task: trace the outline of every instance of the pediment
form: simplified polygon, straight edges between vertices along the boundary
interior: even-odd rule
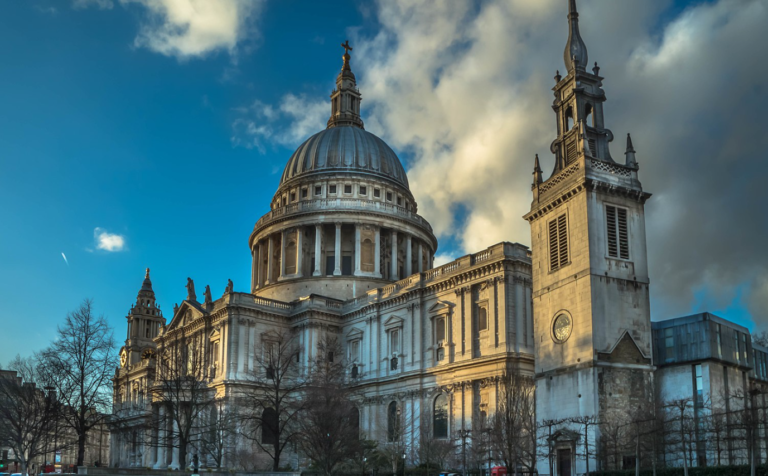
[[[446,314],[451,312],[453,305],[450,303],[443,301],[439,301],[428,309],[428,314]]]
[[[185,326],[189,324],[198,318],[203,316],[206,313],[200,308],[194,304],[184,300],[175,313],[171,322],[166,329],[166,332]]]
[[[210,333],[209,337],[209,341],[210,339],[211,341],[220,339],[221,334],[219,330],[220,329],[215,329]]]
[[[346,339],[349,340],[361,339],[363,335],[363,331],[361,329],[357,328],[352,328],[347,334]]]
[[[388,329],[398,327],[403,327],[404,321],[403,319],[395,315],[389,317],[385,322],[384,320],[384,325],[385,329]]]
[[[629,332],[625,330],[621,336],[607,352],[599,352],[598,355],[599,360],[634,364],[635,363],[650,364],[650,358],[644,354],[634,339]]]

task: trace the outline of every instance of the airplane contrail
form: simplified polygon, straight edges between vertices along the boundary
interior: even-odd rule
[[[62,252],[61,254],[66,264],[69,265],[66,255]]]

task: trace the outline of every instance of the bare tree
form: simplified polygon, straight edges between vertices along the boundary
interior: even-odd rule
[[[380,447],[380,452],[391,465],[393,473],[397,473],[400,464],[405,465],[405,459],[410,449],[410,443],[407,438],[407,433],[413,423],[411,419],[407,417],[406,412],[403,411],[402,404],[398,402],[396,405],[396,410],[393,414],[388,407],[387,420],[384,425],[380,425],[381,431],[386,435],[385,439],[386,443]]]
[[[589,463],[590,457],[594,455],[592,443],[590,441],[590,429],[595,426],[597,426],[599,422],[597,418],[593,416],[581,416],[579,417],[575,417],[568,419],[569,422],[578,426],[579,430],[578,431],[583,439],[583,452],[581,456],[584,457],[586,464],[586,474],[589,474]]]
[[[342,347],[336,337],[326,333],[318,342],[317,357],[312,366],[310,380],[305,393],[305,409],[299,422],[300,434],[298,441],[303,452],[327,476],[333,475],[341,464],[354,456],[360,443],[359,412],[354,404],[352,391],[345,381],[346,366]]]
[[[444,468],[449,457],[455,453],[455,443],[451,438],[436,437],[431,412],[426,409],[422,414],[420,419],[421,421],[417,452],[420,465],[426,466],[428,476],[431,469],[439,470]]]
[[[610,410],[603,414],[600,423],[600,444],[602,448],[601,454],[604,467],[608,469],[618,470],[623,469],[623,457],[629,438],[628,434],[631,430],[626,414],[616,410]]]
[[[238,413],[234,408],[226,407],[222,400],[218,399],[211,404],[206,427],[201,437],[201,453],[212,460],[217,468],[221,468],[224,460],[234,456],[234,450],[233,439],[236,438],[238,431]]]
[[[56,389],[57,396],[68,411],[62,413],[62,420],[77,436],[78,442],[77,465],[82,466],[84,462],[86,441],[89,432],[104,422],[111,406],[111,378],[118,363],[112,331],[105,318],[94,314],[92,300],[86,299],[76,310],[67,314],[64,324],[57,328],[57,337],[51,346],[39,354],[40,370],[46,381]]]
[[[515,372],[504,374],[500,382],[498,406],[496,412],[491,418],[491,429],[494,450],[504,462],[508,470],[513,470],[519,466],[524,467],[530,471],[534,471],[536,462],[536,453],[537,435],[535,415],[535,383],[532,377]]]
[[[61,413],[61,405],[51,390],[45,393],[44,382],[37,371],[37,364],[33,358],[22,359],[18,356],[9,364],[9,371],[0,372],[0,446],[12,449],[21,464],[21,472],[26,475],[30,461],[38,457],[44,457],[49,452],[55,452],[65,446],[65,442],[59,433],[60,428],[57,421]]]
[[[552,475],[554,470],[554,455],[555,457],[554,438],[556,429],[565,423],[568,420],[562,419],[550,419],[546,420],[543,420],[537,423],[537,431],[538,435],[536,447],[537,449],[537,457],[548,459],[549,470],[549,474]]]
[[[162,342],[159,351],[155,383],[150,388],[153,402],[165,408],[168,417],[172,423],[170,430],[165,432],[165,439],[158,442],[162,446],[178,448],[178,457],[179,468],[187,468],[187,450],[193,445],[207,432],[207,417],[215,400],[214,391],[209,388],[201,336],[189,337],[182,334],[173,336],[171,340]],[[165,425],[165,421],[156,421],[157,426]]]
[[[290,444],[296,442],[299,430],[299,420],[305,406],[303,395],[307,385],[307,377],[301,370],[299,362],[301,355],[301,349],[290,330],[279,330],[265,335],[260,343],[255,346],[255,367],[248,377],[250,385],[242,391],[243,406],[246,410],[242,416],[245,427],[244,436],[253,442],[272,459],[272,471],[279,471],[281,455]]]
[[[682,398],[680,399],[672,400],[665,403],[667,414],[667,421],[670,425],[672,429],[672,434],[676,434],[678,439],[672,439],[672,443],[677,443],[682,454],[684,475],[688,476],[689,460],[693,430],[693,398]]]

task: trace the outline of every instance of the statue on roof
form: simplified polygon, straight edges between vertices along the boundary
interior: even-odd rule
[[[196,295],[195,290],[194,283],[192,279],[188,277],[188,281],[186,287],[188,292],[187,299],[189,301],[196,302]]]
[[[210,287],[209,285],[206,285],[204,293],[204,302],[206,305],[212,303],[212,298],[211,294]]]
[[[234,292],[233,287],[233,283],[231,279],[228,279],[228,282],[225,291],[225,293],[232,293]]]

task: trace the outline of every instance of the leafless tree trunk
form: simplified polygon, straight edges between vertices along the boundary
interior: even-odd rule
[[[273,471],[279,470],[281,455],[288,445],[297,440],[299,428],[299,420],[306,404],[303,397],[308,383],[308,375],[302,374],[299,362],[301,350],[290,330],[282,330],[273,332],[263,337],[263,341],[255,346],[256,366],[248,377],[250,385],[242,391],[243,408],[247,409],[243,416],[243,420],[246,426],[243,436],[252,441],[271,458]]]
[[[45,389],[46,385],[37,371],[37,362],[31,358],[23,359],[17,356],[10,364],[7,373],[0,374],[0,446],[12,449],[21,463],[21,474],[27,474],[29,462],[38,457],[44,457],[49,453],[54,453],[65,446],[65,438],[57,433],[61,427],[56,423],[61,413],[61,405],[52,392]]]
[[[237,434],[237,427],[238,413],[232,408],[228,408],[224,406],[224,402],[220,400],[216,400],[211,404],[206,427],[201,439],[201,452],[213,460],[217,468],[221,468],[225,459],[233,455],[234,449],[231,444],[232,440]]]
[[[692,438],[688,438],[692,431],[692,423],[693,419],[691,413],[693,406],[693,402],[692,398],[684,398],[670,401],[665,404],[671,417],[667,420],[675,423],[677,427],[677,432],[683,457],[683,462],[684,476],[688,476],[688,471],[689,443]]]
[[[455,452],[455,445],[453,440],[449,438],[436,438],[432,418],[432,411],[428,409],[423,411],[420,419],[421,423],[418,444],[417,453],[419,460],[419,465],[426,466],[427,472],[427,476],[430,476],[432,469],[436,472],[445,467],[447,459]]]
[[[57,338],[50,347],[40,353],[41,372],[45,374],[45,380],[55,387],[58,398],[69,411],[63,413],[62,420],[64,424],[72,429],[78,438],[78,447],[77,466],[83,466],[86,441],[90,430],[103,423],[110,410],[112,392],[111,378],[118,363],[112,331],[105,318],[94,314],[92,300],[85,299],[78,309],[67,314],[64,324],[57,329]]]
[[[591,445],[589,440],[590,428],[596,426],[598,422],[597,418],[593,416],[583,416],[571,418],[568,421],[579,426],[579,434],[583,437],[584,441],[583,447],[584,451],[583,455],[586,463],[586,474],[588,475],[590,471],[589,468],[589,462],[590,456],[594,454],[591,450]]]
[[[201,337],[188,337],[182,334],[169,336],[160,344],[155,383],[149,388],[154,403],[164,406],[172,423],[170,431],[166,433],[166,440],[158,443],[178,448],[179,460],[179,469],[187,468],[187,453],[189,446],[195,443],[207,432],[207,417],[215,400],[214,392],[209,388],[203,351],[204,347]],[[164,423],[157,421],[157,426]]]
[[[299,445],[305,455],[328,476],[335,474],[339,466],[355,454],[360,443],[359,412],[352,399],[352,392],[346,381],[346,361],[343,357],[343,348],[336,338],[326,333],[318,343],[317,356],[312,366],[309,384],[305,392],[305,409],[299,422],[300,435],[298,439]]]
[[[496,412],[491,418],[491,426],[493,445],[496,452],[501,458],[510,472],[514,471],[519,465],[533,472],[536,464],[536,443],[537,435],[535,419],[535,381],[529,376],[514,372],[505,374],[502,378],[499,385],[499,399]]]

